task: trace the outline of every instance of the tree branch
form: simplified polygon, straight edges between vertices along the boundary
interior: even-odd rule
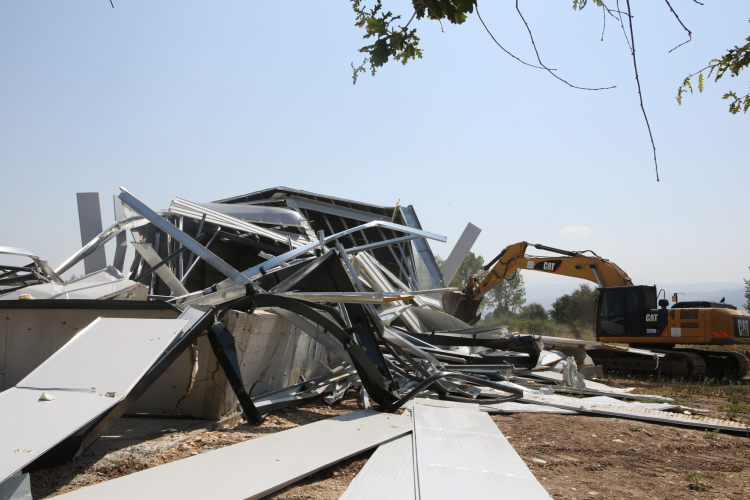
[[[620,9],[619,4],[619,0],[616,0],[617,7],[618,11],[618,15],[623,33],[626,40],[626,42],[631,52],[633,51],[633,49],[629,40],[622,21],[622,14],[619,9]]]
[[[631,9],[629,0],[626,0],[628,15],[630,34],[630,39],[632,42],[632,50],[631,52],[634,65],[635,78],[637,83],[640,105],[645,120],[652,145],[657,181],[659,183],[658,167],[655,144],[643,102],[641,87],[637,69],[636,56],[632,23]]]
[[[542,67],[533,65],[522,60],[504,48],[495,38],[486,25],[481,16],[478,9],[478,5],[475,5],[475,9],[478,17],[487,32],[499,48],[512,57],[523,64],[534,68],[541,69],[547,69]]]
[[[572,88],[584,90],[603,90],[615,88],[616,86],[607,87],[603,88],[592,88],[580,87],[572,84],[556,75],[553,70],[544,65],[540,58],[540,56],[534,41],[532,33],[527,23],[520,10],[519,5],[519,0],[516,0],[516,9],[518,13],[525,25],[530,36],[531,42],[536,54],[540,66],[549,72],[552,76],[566,84]]]
[[[664,0],[668,6],[670,10],[683,28],[689,35],[689,39],[673,48],[668,52],[670,53],[680,47],[688,43],[692,40],[692,33],[682,22],[676,12],[672,7],[669,0]]]

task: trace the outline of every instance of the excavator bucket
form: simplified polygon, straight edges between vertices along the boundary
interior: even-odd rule
[[[453,316],[460,320],[472,325],[476,323],[481,317],[479,310],[481,300],[470,300],[464,293],[455,291],[443,292],[442,300],[444,312]]]

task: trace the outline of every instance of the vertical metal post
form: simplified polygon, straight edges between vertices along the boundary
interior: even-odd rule
[[[154,249],[158,255],[160,243],[160,237],[161,233],[157,228],[155,238]],[[150,289],[150,294],[155,296],[155,289],[157,274],[153,273],[151,278]]]
[[[197,230],[196,237],[201,234],[202,234],[203,229],[206,218],[206,214],[204,213]],[[188,261],[186,268],[188,273],[190,269],[192,269],[193,260],[194,260],[196,256],[195,254],[191,252],[191,255]],[[182,281],[184,282],[186,276],[183,276]]]
[[[216,322],[208,330],[209,341],[216,357],[222,367],[231,386],[237,396],[241,406],[242,412],[248,423],[261,424],[263,419],[247,393],[243,382],[236,351],[235,339],[221,322]]]

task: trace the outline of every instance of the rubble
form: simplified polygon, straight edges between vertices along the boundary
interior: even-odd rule
[[[220,419],[239,411],[246,422],[259,424],[271,413],[319,396],[332,405],[355,387],[362,411],[231,446],[66,494],[71,498],[128,497],[261,498],[327,466],[374,447],[380,447],[341,498],[449,498],[490,495],[500,487],[521,498],[551,498],[492,421],[488,413],[536,412],[603,415],[744,433],[746,425],[685,413],[697,411],[654,396],[651,403],[620,402],[633,394],[585,378],[584,373],[597,373],[587,348],[625,349],[600,343],[518,334],[501,325],[476,326],[445,313],[441,295],[449,289],[427,241],[446,241],[445,237],[422,229],[413,206],[384,207],[281,187],[202,204],[175,197],[167,210],[154,211],[126,189],[115,199],[116,222],[104,230],[86,207],[99,205],[88,192],[78,198],[83,247],[54,270],[44,260],[22,249],[0,247],[0,253],[31,258],[26,268],[0,265],[0,309],[29,296],[27,308],[46,308],[50,302],[160,304],[177,319],[97,318],[39,366],[30,366],[24,378],[0,394],[0,487],[23,489],[19,473],[64,463],[86,450],[126,412],[159,407],[158,413]],[[470,223],[443,268],[451,277],[481,231]],[[88,274],[66,284],[58,277],[83,259]],[[127,229],[137,254],[127,270],[123,261]],[[117,238],[114,263],[107,267],[103,244]],[[387,480],[389,488],[375,489],[370,485]],[[209,397],[207,383],[222,392]],[[569,398],[564,393],[595,397]]]

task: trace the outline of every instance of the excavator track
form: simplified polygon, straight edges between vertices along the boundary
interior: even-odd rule
[[[674,351],[687,352],[700,356],[704,361],[707,367],[705,375],[712,378],[721,379],[727,378],[740,379],[750,374],[750,361],[741,353],[726,351],[718,351],[699,349],[679,348]]]
[[[605,371],[644,374],[653,374],[658,373],[677,378],[701,378],[707,374],[708,367],[706,362],[702,356],[689,350],[677,349],[664,350],[650,349],[655,353],[663,354],[666,356],[658,358],[651,356],[620,351],[601,349],[591,349],[587,351],[596,364],[600,364]]]

